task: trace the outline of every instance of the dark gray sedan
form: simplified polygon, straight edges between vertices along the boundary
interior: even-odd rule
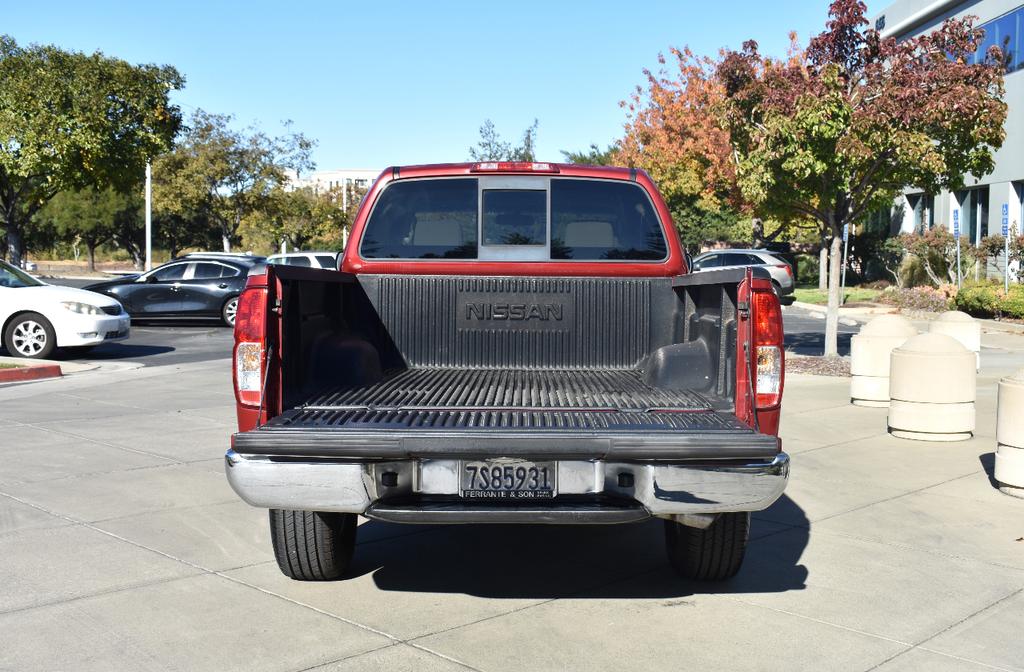
[[[217,319],[229,326],[234,326],[239,296],[245,285],[248,271],[257,264],[266,261],[263,257],[235,255],[195,255],[173,260],[146,273],[126,276],[118,279],[90,285],[84,288],[118,299],[132,318],[149,320],[158,319]]]

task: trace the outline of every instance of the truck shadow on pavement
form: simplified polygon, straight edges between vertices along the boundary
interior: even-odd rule
[[[662,520],[620,525],[458,525],[417,528],[370,521],[359,527],[359,542],[349,571],[350,577],[371,573],[378,589],[399,592],[458,593],[493,599],[550,599],[564,597],[603,599],[674,598],[711,593],[770,593],[804,589],[808,570],[798,563],[809,539],[809,523],[801,508],[785,495],[766,512],[772,522],[752,520],[751,539],[742,570],[733,580],[715,583],[693,582],[679,578],[669,565],[665,553]]]

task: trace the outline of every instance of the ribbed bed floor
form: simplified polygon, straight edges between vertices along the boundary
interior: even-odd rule
[[[319,395],[299,408],[314,411],[368,410],[378,412],[405,411],[483,412],[503,410],[518,411],[597,411],[646,412],[652,410],[697,411],[711,410],[711,405],[702,395],[689,391],[656,389],[645,384],[637,372],[625,370],[490,370],[413,368],[395,372],[376,384],[363,387],[347,387]]]

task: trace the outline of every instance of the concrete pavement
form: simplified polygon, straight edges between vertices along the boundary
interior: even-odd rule
[[[283,578],[273,562],[265,512],[241,503],[224,481],[221,458],[234,422],[228,360],[112,371],[0,389],[0,670],[624,670],[726,669],[731,670],[1024,670],[1024,501],[1003,496],[992,487],[996,379],[1024,363],[1024,339],[1008,335],[986,342],[979,381],[977,437],[961,444],[927,444],[892,439],[885,434],[885,410],[849,406],[847,380],[794,375],[788,379],[781,431],[786,448],[794,457],[789,491],[774,507],[756,515],[746,562],[738,578],[718,586],[677,580],[665,563],[661,522],[606,527],[402,526],[363,521],[350,580],[308,585]]]

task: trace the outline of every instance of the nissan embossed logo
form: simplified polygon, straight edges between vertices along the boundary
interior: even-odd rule
[[[568,328],[572,321],[572,310],[566,302],[554,300],[554,297],[544,297],[536,301],[524,301],[519,297],[509,297],[488,293],[461,293],[459,297],[459,308],[458,317],[459,327],[465,329],[516,329],[541,330],[552,329],[559,330]]]

